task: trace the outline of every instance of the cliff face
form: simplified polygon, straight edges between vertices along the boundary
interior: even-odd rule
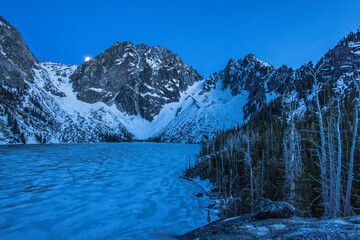
[[[80,66],[71,77],[71,81],[77,94],[78,99],[88,103],[103,102],[109,105],[115,104],[120,111],[130,115],[140,115],[144,120],[152,121],[165,104],[179,101],[180,97],[180,93],[188,89],[188,87],[203,79],[197,72],[183,62],[177,55],[173,54],[168,50],[159,46],[155,47],[150,47],[143,44],[139,45],[135,45],[130,42],[124,42],[122,43],[116,43],[110,48],[100,54],[90,61],[85,63]]]
[[[29,81],[33,81],[34,77],[34,72],[33,68],[37,68],[37,60],[29,49],[26,45],[22,37],[21,33],[0,16],[0,79],[2,86],[17,87],[22,87],[27,88],[26,84],[23,80]]]

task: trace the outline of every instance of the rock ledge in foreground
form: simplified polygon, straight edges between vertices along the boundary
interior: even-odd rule
[[[219,220],[180,236],[178,236],[178,239],[183,240],[215,240],[242,239],[247,240],[260,239],[303,240],[307,239],[312,240],[338,240],[342,239],[351,240],[360,240],[360,216],[326,220],[320,220],[308,218],[276,219],[264,219],[260,220],[256,218],[252,214],[248,214],[239,217],[223,220]]]

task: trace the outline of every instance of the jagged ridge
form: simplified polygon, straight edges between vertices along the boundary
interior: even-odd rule
[[[49,63],[39,63],[25,44],[20,33],[5,20],[0,18],[0,76],[2,81],[0,104],[1,114],[0,129],[2,142],[39,142],[39,138],[49,142],[73,142],[104,141],[104,135],[116,135],[119,140],[142,139],[150,139],[171,142],[191,142],[196,143],[212,138],[219,131],[228,129],[244,122],[255,116],[268,103],[279,97],[284,98],[295,90],[299,98],[301,108],[307,107],[306,103],[311,97],[311,83],[304,77],[303,68],[294,70],[284,65],[278,69],[250,54],[239,60],[230,59],[225,69],[213,74],[205,80],[193,69],[184,63],[177,55],[162,47],[151,47],[143,44],[135,45],[129,42],[117,43],[90,61],[78,66],[71,66]],[[326,67],[321,71],[322,79],[332,79],[340,89],[349,87],[349,77],[358,68],[360,47],[356,37],[350,41],[344,40],[326,54],[319,64],[327,59]]]

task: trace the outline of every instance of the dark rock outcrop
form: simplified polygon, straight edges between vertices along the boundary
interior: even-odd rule
[[[23,40],[21,33],[8,22],[0,16],[0,82],[2,86],[14,87],[19,88],[26,88],[28,87],[25,81],[33,81],[34,77],[34,68],[37,68],[37,64],[38,62]]]
[[[260,220],[249,214],[235,218],[216,221],[205,226],[194,230],[178,237],[178,239],[185,240],[192,240],[196,239],[201,240],[214,240],[243,239],[247,240],[262,239],[300,240],[338,240],[342,239],[351,240],[356,240],[360,239],[360,216],[337,219],[323,220],[301,218],[291,219],[272,219]]]
[[[124,42],[120,43],[116,43],[111,47],[88,62],[81,65],[70,78],[79,99],[88,103],[103,102],[107,104],[116,104],[119,110],[131,115],[139,115],[143,118],[150,121],[158,114],[164,104],[179,101],[180,97],[180,92],[184,91],[190,86],[203,78],[197,72],[182,61],[179,56],[166,49],[159,46],[155,47],[151,47],[144,44],[136,45],[130,42]]]
[[[246,119],[256,114],[267,102],[272,100],[272,96],[278,96],[282,94],[286,91],[286,84],[292,81],[294,70],[284,65],[277,69],[268,63],[263,61],[262,61],[252,54],[248,54],[242,59],[235,60],[231,58],[224,70],[215,73],[205,80],[202,94],[216,88],[216,83],[221,80],[222,90],[230,89],[233,96],[241,94],[245,91],[249,94],[247,102],[244,107],[244,118]]]
[[[287,202],[274,202],[268,199],[263,198],[259,198],[254,208],[254,216],[257,218],[261,219],[282,218],[288,218],[294,216],[296,209],[292,205]]]

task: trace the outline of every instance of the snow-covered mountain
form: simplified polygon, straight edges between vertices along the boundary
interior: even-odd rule
[[[152,121],[165,104],[179,101],[181,92],[187,90],[187,88],[203,78],[197,72],[183,62],[178,55],[172,53],[168,50],[159,46],[155,47],[150,47],[143,44],[139,45],[135,45],[130,42],[117,43],[97,56],[92,60],[81,65],[70,78],[79,99],[87,103],[103,102],[109,105],[116,105],[117,108],[128,115],[138,115],[145,120]]]
[[[307,95],[311,96],[311,81],[305,77],[303,69],[293,70],[285,66],[276,68],[250,54],[239,60],[230,59],[225,69],[213,74],[205,80],[192,68],[184,63],[179,56],[162,47],[151,47],[143,44],[135,45],[130,42],[117,43],[91,60],[79,66],[45,62],[39,63],[25,44],[20,33],[4,19],[0,17],[0,142],[5,143],[28,142],[84,142],[144,140],[148,139],[172,142],[199,142],[211,138],[219,131],[234,127],[255,116],[265,106],[278,97],[285,98],[293,91],[299,92],[308,89]],[[321,73],[324,78],[336,79],[336,83],[348,87],[346,79],[354,73],[355,66],[360,63],[359,56],[359,41],[353,41],[347,44],[340,44],[328,52],[322,60],[327,59],[324,69]],[[305,104],[304,94],[298,94],[299,99]]]
[[[103,141],[110,137],[122,140],[130,140],[132,136],[119,121],[118,110],[103,103],[89,104],[78,100],[69,81],[69,76],[73,74],[77,67],[47,62],[39,63],[25,44],[20,33],[4,19],[0,17],[0,79],[1,83],[0,94],[0,143],[13,143],[22,142],[26,143],[47,142],[92,142]]]
[[[93,104],[88,104],[78,100],[72,89],[68,76],[74,72],[77,66],[71,66],[60,64],[45,62],[36,64],[38,69],[33,69],[34,73],[34,77],[33,81],[24,81],[24,88],[16,88],[3,84],[1,91],[1,98],[4,99],[0,107],[0,137],[3,142],[24,142],[29,143],[44,142],[94,142],[106,140],[106,137],[116,137],[120,140],[130,140],[132,136],[127,132],[118,119],[118,109],[109,107],[103,103]]]
[[[213,74],[207,79],[199,82],[195,89],[187,93],[183,100],[178,103],[176,115],[173,119],[158,136],[162,141],[189,142],[200,142],[212,138],[219,131],[228,129],[241,124],[255,114],[266,104],[281,94],[285,88],[284,84],[293,73],[293,70],[284,66],[278,69],[275,68],[268,63],[260,60],[250,53],[243,59],[236,60],[231,59],[224,70],[218,72]]]

